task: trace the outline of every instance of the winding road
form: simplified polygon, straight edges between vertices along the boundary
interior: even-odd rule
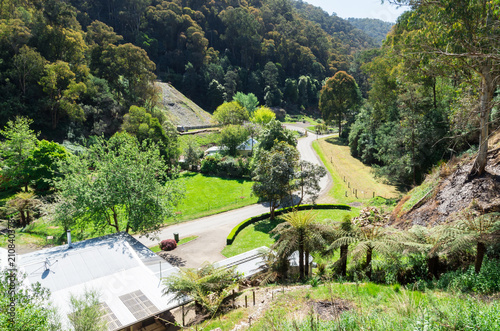
[[[220,253],[225,246],[227,236],[235,225],[246,219],[269,211],[269,207],[264,204],[255,204],[226,212],[205,217],[198,219],[162,228],[157,235],[161,240],[172,238],[174,233],[178,233],[181,238],[191,236],[198,236],[198,238],[192,241],[178,247],[173,251],[161,254],[172,264],[181,267],[189,267],[193,268],[201,266],[205,262],[215,262],[226,258]],[[307,137],[303,137],[298,140],[297,148],[300,153],[301,160],[305,160],[317,164],[322,165],[322,163],[312,148],[312,142],[319,138],[326,137],[327,135],[319,136],[309,133]],[[323,177],[320,182],[321,189],[320,196],[329,190],[331,183],[331,178],[328,172],[327,176]],[[158,244],[159,240],[150,239],[146,237],[135,236],[139,241],[148,247],[154,246]],[[304,131],[303,127],[291,125],[287,125],[288,129]]]

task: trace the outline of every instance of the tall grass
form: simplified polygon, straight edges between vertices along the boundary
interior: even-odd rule
[[[319,287],[293,293],[280,298],[257,324],[249,330],[309,330],[404,330],[500,330],[500,305],[498,301],[487,302],[471,297],[456,297],[449,293],[431,292],[418,292],[392,287],[369,284],[360,285],[352,284],[329,284]],[[301,306],[307,306],[307,302],[311,300],[330,300],[334,298],[341,298],[352,302],[352,309],[341,313],[333,321],[324,321],[314,311],[310,311],[304,316],[297,318],[301,314],[292,314],[292,307]]]

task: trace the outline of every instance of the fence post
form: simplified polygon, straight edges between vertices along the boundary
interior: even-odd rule
[[[254,307],[256,303],[255,300],[255,290],[253,290],[253,303]]]
[[[247,295],[245,295],[245,308],[249,307],[248,306],[247,301]]]

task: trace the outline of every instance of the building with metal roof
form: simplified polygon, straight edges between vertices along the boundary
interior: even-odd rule
[[[242,274],[244,278],[248,278],[258,273],[263,271],[262,267],[265,265],[264,260],[263,253],[269,252],[269,248],[265,246],[260,247],[220,261],[214,263],[215,268],[222,267],[229,268],[235,266],[238,273]]]
[[[81,296],[88,290],[96,290],[100,295],[101,308],[105,310],[109,330],[138,330],[154,322],[156,317],[184,303],[172,300],[173,295],[162,296],[163,287],[161,279],[179,271],[180,270],[170,264],[128,234],[122,232],[74,243],[46,249],[18,256],[18,269],[26,273],[26,281],[30,283],[38,282],[51,291],[51,300],[58,309],[65,329],[72,329],[67,317],[71,312],[69,307],[70,295]]]

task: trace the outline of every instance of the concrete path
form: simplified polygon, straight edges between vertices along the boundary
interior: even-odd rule
[[[173,233],[179,233],[180,238],[191,236],[198,236],[198,238],[192,241],[182,245],[170,252],[165,252],[159,253],[168,261],[175,266],[184,267],[199,267],[205,262],[215,262],[226,258],[220,253],[225,246],[226,239],[232,228],[242,221],[250,217],[258,215],[269,211],[269,207],[262,204],[255,204],[249,206],[218,214],[201,218],[191,221],[165,227],[158,234],[159,240],[152,240],[145,237],[135,236],[139,241],[148,247],[158,245],[160,240],[169,239],[173,239]],[[316,134],[309,133],[308,137],[304,137],[298,140],[298,148],[302,160],[306,160],[313,163],[323,165],[310,145],[315,139],[327,136],[327,135],[317,137]],[[332,181],[329,172],[320,182],[321,189],[320,194],[326,194],[328,191]],[[290,129],[298,130],[303,132],[304,128],[291,125],[286,125]]]

